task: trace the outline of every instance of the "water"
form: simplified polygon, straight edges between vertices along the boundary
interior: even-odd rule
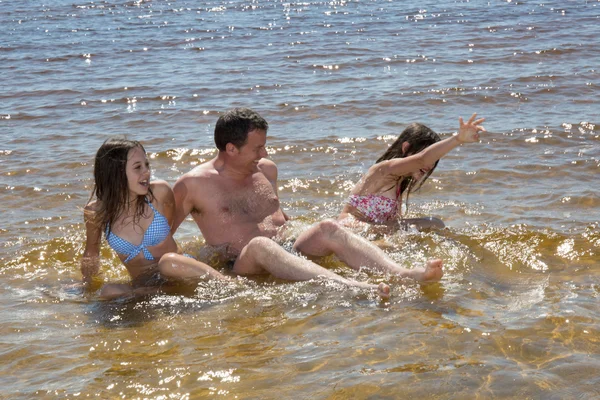
[[[600,1],[346,1],[289,3],[276,1],[118,1],[70,2],[58,0],[48,3],[0,1],[0,200],[3,222],[0,226],[0,397],[9,398],[418,398],[600,398],[600,357],[597,304],[600,293],[599,165]],[[374,283],[386,281],[393,285],[392,300],[382,303],[367,293],[350,291],[325,282],[288,283],[268,278],[244,280],[229,286],[202,284],[185,295],[164,295],[143,301],[106,303],[83,297],[76,287],[84,237],[82,210],[90,194],[93,154],[108,136],[121,133],[142,141],[150,153],[154,176],[172,183],[183,173],[214,156],[212,133],[218,114],[234,106],[252,106],[269,121],[269,155],[278,165],[283,209],[304,226],[338,213],[353,184],[407,124],[419,120],[445,136],[456,130],[458,117],[477,112],[488,119],[482,143],[460,147],[444,158],[428,183],[410,199],[409,212],[416,216],[436,216],[446,221],[445,231],[403,232],[377,241],[396,260],[407,267],[441,256],[447,272],[440,284],[424,287],[369,272],[352,272],[333,258],[322,262],[342,275]],[[108,248],[102,249],[105,280],[124,281],[128,275]],[[176,234],[179,242],[192,252],[204,243],[194,224],[187,220]]]

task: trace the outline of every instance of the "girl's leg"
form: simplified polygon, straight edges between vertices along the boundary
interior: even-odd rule
[[[158,265],[158,269],[162,277],[169,279],[213,279],[228,280],[229,278],[206,264],[189,257],[175,253],[167,253],[160,258]]]

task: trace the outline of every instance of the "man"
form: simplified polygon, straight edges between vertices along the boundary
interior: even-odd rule
[[[196,167],[179,178],[173,187],[176,204],[173,233],[190,212],[201,231],[207,244],[217,249],[222,257],[233,264],[232,271],[243,276],[268,272],[279,278],[290,280],[306,280],[321,276],[352,286],[371,288],[375,286],[346,279],[308,260],[289,253],[273,240],[284,229],[288,217],[281,208],[277,192],[277,166],[267,158],[266,145],[268,124],[259,114],[247,108],[237,108],[227,112],[219,118],[215,127],[215,143],[219,151],[215,158]],[[332,220],[326,220],[314,225],[298,237],[294,244],[293,249],[311,257],[334,255],[353,268],[358,269],[364,266],[419,280],[438,280],[442,277],[441,260],[430,261],[425,268],[407,270],[397,265],[378,247],[345,229]],[[380,284],[379,291],[383,297],[389,296],[389,287]]]

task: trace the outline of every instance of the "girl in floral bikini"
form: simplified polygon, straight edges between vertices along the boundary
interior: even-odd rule
[[[485,119],[477,119],[474,113],[466,124],[460,116],[458,134],[441,141],[439,135],[424,125],[415,123],[406,128],[398,138],[367,172],[354,187],[348,200],[338,218],[343,225],[356,227],[365,223],[375,225],[384,225],[390,227],[398,227],[400,214],[401,197],[404,192],[408,195],[419,188],[432,173],[440,159],[460,144],[479,141],[479,132],[484,132],[485,128],[480,125]],[[441,221],[422,219],[401,221],[410,224],[416,223],[422,227],[429,225],[444,226]]]

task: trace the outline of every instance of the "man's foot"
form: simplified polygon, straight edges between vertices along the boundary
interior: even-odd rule
[[[389,299],[390,295],[390,286],[384,283],[380,283],[378,287],[378,293],[381,298],[385,300]]]
[[[442,278],[443,274],[442,268],[443,262],[441,259],[434,259],[427,261],[425,268],[416,268],[410,271],[413,273],[409,276],[420,282],[429,282],[438,281]]]

